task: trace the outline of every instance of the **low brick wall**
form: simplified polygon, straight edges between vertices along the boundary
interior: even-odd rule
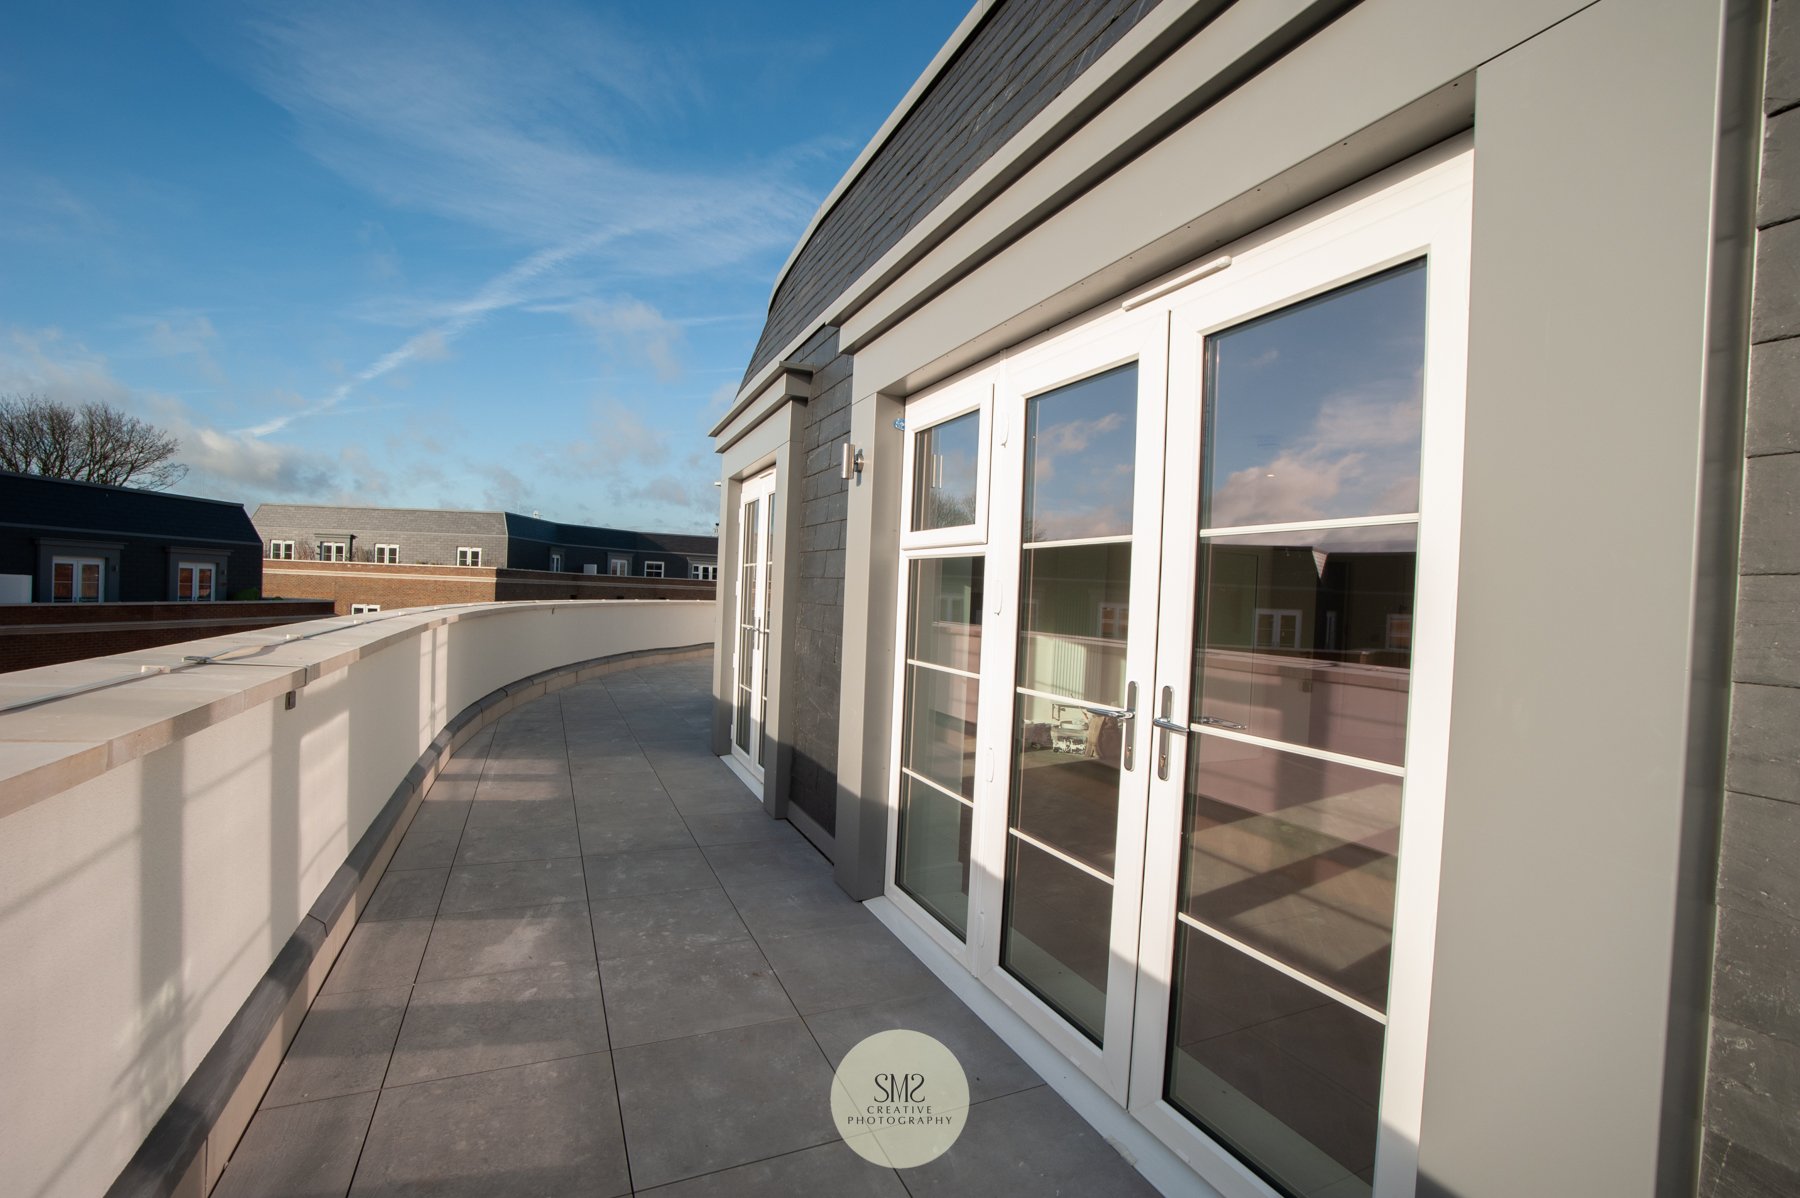
[[[713,599],[716,587],[712,581],[595,575],[500,568],[420,565],[390,565],[355,562],[265,562],[263,587],[265,594],[332,601],[336,614],[349,614],[352,604],[374,604],[385,610],[447,604],[551,599]]]
[[[136,651],[187,641],[322,618],[334,614],[330,605],[316,601],[264,600],[200,603],[0,604],[0,672],[16,671],[89,658]]]

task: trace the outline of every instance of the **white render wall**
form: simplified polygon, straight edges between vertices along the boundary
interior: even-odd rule
[[[329,621],[0,676],[0,704],[98,678],[181,665],[183,655],[253,647],[254,657],[157,676],[0,716],[0,1122],[0,1154],[7,1192],[27,1198],[97,1195],[106,1189],[219,1035],[398,784],[450,718],[491,691],[537,672],[601,656],[709,642],[713,631],[712,602],[613,601],[423,609],[366,621]]]

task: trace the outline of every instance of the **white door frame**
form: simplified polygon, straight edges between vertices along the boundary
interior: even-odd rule
[[[732,762],[752,779],[759,794],[765,777],[768,656],[773,586],[775,510],[777,503],[776,471],[769,470],[743,482],[737,504],[738,563],[734,621],[730,754]],[[740,744],[739,723],[745,724],[746,736]],[[749,657],[745,659],[747,633]],[[754,525],[750,524],[754,504]],[[741,710],[747,708],[747,720]]]

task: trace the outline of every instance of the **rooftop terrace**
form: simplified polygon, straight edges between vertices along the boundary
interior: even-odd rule
[[[689,661],[616,672],[522,704],[467,742],[436,777],[214,1191],[223,1198],[257,1195],[669,1195],[1121,1195],[1154,1193],[1139,1175],[874,917],[835,886],[828,863],[786,823],[771,820],[707,745],[710,663]],[[961,1139],[939,1160],[900,1172],[871,1165],[842,1142],[829,1115],[831,1069],[864,1036],[899,1026],[929,1033],[954,1050],[968,1075],[973,1105]]]

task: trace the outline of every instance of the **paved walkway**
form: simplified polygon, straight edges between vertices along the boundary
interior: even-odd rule
[[[215,1191],[219,1198],[571,1195],[748,1198],[758,1196],[1151,1195],[1141,1177],[874,919],[833,884],[827,862],[785,822],[772,821],[707,747],[709,664],[685,663],[627,671],[555,693],[511,713],[459,751],[427,796]],[[965,1065],[975,1104],[959,1142],[935,1163],[899,1172],[865,1163],[836,1136],[828,1110],[831,1068],[863,1037],[896,1026],[925,1031],[946,1043]]]

